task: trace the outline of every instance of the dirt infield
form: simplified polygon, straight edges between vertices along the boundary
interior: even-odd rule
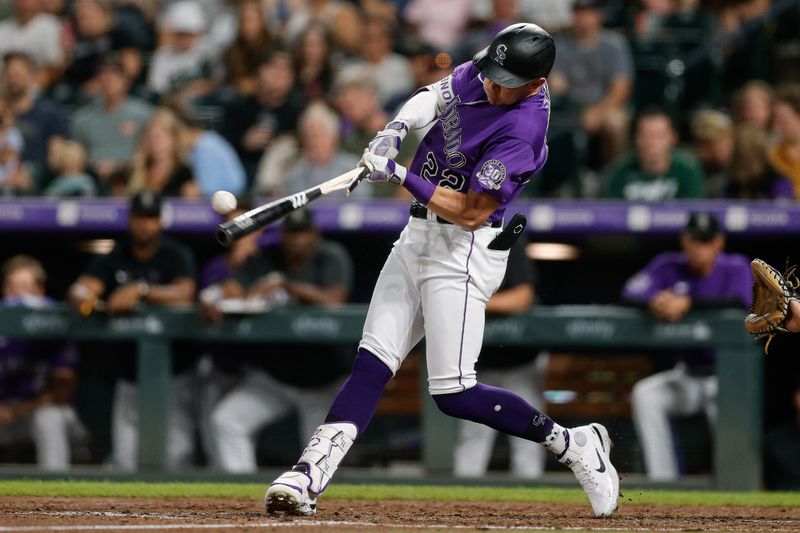
[[[291,533],[313,531],[455,531],[464,532],[495,530],[529,531],[547,529],[668,531],[800,531],[800,508],[776,507],[707,507],[622,505],[617,515],[609,519],[591,518],[588,505],[574,505],[417,501],[377,501],[325,500],[320,502],[319,512],[313,519],[297,518],[273,518],[265,516],[260,502],[249,500],[192,499],[40,498],[5,497],[0,500],[0,531],[108,531],[121,530],[286,531]]]

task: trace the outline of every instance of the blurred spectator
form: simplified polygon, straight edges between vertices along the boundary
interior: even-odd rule
[[[744,124],[737,127],[730,171],[730,179],[726,192],[727,197],[745,200],[758,199],[795,199],[794,188],[787,178],[778,174],[770,167],[769,160],[770,138],[767,132],[755,126]]]
[[[772,167],[778,174],[785,176],[790,180],[794,188],[795,198],[800,199],[800,84],[786,84],[779,87],[776,91],[773,112],[773,125],[778,137],[777,143],[770,149],[769,160]]]
[[[283,195],[307,189],[355,168],[359,160],[357,156],[340,150],[340,122],[336,114],[323,104],[315,104],[308,107],[300,117],[299,126],[300,150],[296,164],[285,174],[285,180],[281,185],[269,190],[271,195]],[[351,194],[356,197],[370,197],[371,187],[365,187],[359,194],[358,187]]]
[[[323,23],[331,33],[336,48],[348,54],[356,54],[361,45],[363,34],[362,20],[360,11],[353,3],[342,0],[303,0],[289,5],[290,12],[284,28],[284,38],[286,42],[293,43],[308,25],[313,22]]]
[[[423,40],[442,51],[448,51],[458,43],[470,19],[472,12],[472,0],[410,0],[403,11],[403,19],[412,26]]]
[[[708,212],[691,213],[680,241],[682,252],[666,252],[658,255],[642,270],[628,280],[623,290],[623,296],[627,301],[647,306],[651,314],[658,320],[669,322],[680,321],[690,309],[731,307],[746,308],[750,304],[752,279],[748,258],[741,255],[724,253],[725,237],[716,218]],[[716,420],[717,378],[714,373],[714,351],[706,350],[685,351],[676,355],[677,363],[672,369],[656,373],[636,383],[633,388],[631,398],[633,420],[643,452],[648,476],[654,480],[676,480],[679,474],[679,461],[675,454],[674,436],[670,426],[670,416],[688,416],[704,412],[712,426]]]
[[[60,138],[55,138],[50,145],[49,165],[56,177],[42,193],[46,196],[59,196],[63,197],[86,196],[95,196],[97,192],[95,181],[85,172],[86,162],[86,150],[77,142],[64,140]]]
[[[87,149],[90,168],[97,177],[101,191],[108,192],[125,187],[128,162],[152,112],[150,104],[136,98],[128,96],[130,81],[121,62],[112,59],[105,62],[101,68],[99,76],[100,98],[97,102],[78,109],[72,118],[71,125],[71,136]]]
[[[147,83],[148,87],[157,94],[172,93],[178,92],[189,98],[210,92],[214,86],[214,64],[216,51],[206,37],[207,21],[199,3],[193,0],[181,0],[169,5],[160,21],[166,40],[154,53],[151,61]]]
[[[705,177],[705,187],[708,198],[719,198],[724,196],[729,183],[734,150],[734,124],[728,115],[720,111],[705,109],[695,113],[691,120],[691,129],[693,139],[696,143],[698,158],[702,166]]]
[[[772,122],[774,91],[769,84],[760,80],[753,80],[746,83],[734,96],[732,108],[732,117],[736,125],[747,124],[757,127],[766,132],[770,131]]]
[[[38,85],[42,88],[48,88],[61,74],[64,62],[64,56],[61,40],[61,24],[55,16],[44,12],[42,0],[13,0],[13,17],[0,21],[0,57],[9,52],[23,52],[31,58],[34,64],[39,67],[37,79]]]
[[[349,70],[354,69],[367,73],[377,88],[379,102],[385,109],[389,102],[409,95],[414,88],[413,84],[414,80],[408,60],[404,57],[393,52],[393,36],[398,32],[392,21],[377,17],[371,17],[366,20],[360,54],[361,61],[353,63],[342,69],[340,76],[347,76]]]
[[[24,142],[21,134],[15,125],[14,115],[7,101],[0,99],[0,195],[11,195],[28,193],[32,191],[33,185],[28,173],[22,162],[21,156],[24,146]]]
[[[37,69],[29,55],[19,52],[9,52],[3,57],[2,92],[16,117],[17,126],[24,140],[22,157],[35,181],[41,185],[46,168],[48,155],[48,145],[53,139],[66,137],[68,129],[67,119],[62,109],[53,102],[40,94],[36,86]]]
[[[664,21],[664,36],[672,52],[670,60],[678,58],[681,66],[685,69],[680,78],[680,95],[672,94],[672,86],[664,96],[682,108],[695,109],[702,106],[719,105],[719,95],[721,87],[720,65],[710,53],[697,57],[698,50],[703,50],[710,38],[714,35],[715,19],[701,0],[676,0],[674,10]],[[667,64],[663,72],[669,71],[674,76],[677,72]]]
[[[414,87],[422,87],[436,82],[450,75],[456,65],[453,57],[449,54],[438,51],[418,38],[409,37],[404,39],[402,53],[408,58],[414,82]],[[398,100],[396,105],[390,103],[391,110],[403,104]],[[470,55],[467,60],[472,60]],[[402,97],[404,101],[407,96]]]
[[[251,360],[241,382],[219,402],[212,414],[212,428],[223,469],[230,472],[256,472],[255,438],[258,430],[294,410],[300,418],[300,439],[306,439],[311,435],[348,370],[351,363],[350,348],[325,344],[283,345],[274,344],[262,347],[263,352]],[[281,246],[264,250],[261,254],[250,258],[224,286],[225,298],[262,298],[272,306],[288,301],[301,305],[338,306],[346,302],[352,285],[352,261],[343,246],[321,239],[310,211],[305,209],[290,213],[284,221]]]
[[[702,170],[694,157],[676,149],[677,135],[670,118],[665,112],[657,109],[650,109],[643,112],[637,119],[635,137],[635,150],[619,159],[608,171],[606,197],[634,201],[654,202],[680,198],[699,198],[705,195]]]
[[[529,347],[500,346],[483,348],[476,368],[481,374],[481,383],[492,386],[506,388],[512,387],[515,392],[538,409],[544,408],[544,379],[548,358],[544,356],[537,356],[537,350]],[[528,311],[535,301],[534,272],[526,255],[526,247],[529,242],[523,235],[511,248],[504,278],[497,292],[491,297],[486,306],[487,322],[491,321],[490,316],[501,317]],[[454,474],[459,477],[484,477],[490,463],[492,449],[497,432],[487,426],[465,420],[459,420],[459,435],[455,450],[454,465]],[[541,477],[544,472],[546,459],[544,448],[531,441],[510,436],[509,441],[511,450],[510,471],[513,476],[528,479]]]
[[[542,27],[552,33],[556,33],[569,27],[572,23],[573,14],[572,9],[573,0],[518,0],[522,20],[531,21]]]
[[[70,404],[75,386],[76,356],[60,342],[2,338],[0,342],[0,445],[34,441],[37,464],[45,470],[67,470],[70,465],[70,456],[74,445],[86,440],[86,432]],[[45,296],[46,273],[39,261],[29,256],[17,255],[7,260],[2,267],[4,307],[24,306],[37,308],[48,307],[53,302]]]
[[[135,310],[143,304],[158,306],[177,306],[189,304],[193,301],[196,289],[194,261],[189,249],[162,235],[160,194],[144,190],[132,198],[130,206],[128,238],[117,242],[110,254],[97,257],[70,288],[68,293],[69,301],[78,312],[85,316],[102,309],[113,315],[125,314]],[[129,343],[107,343],[105,357],[113,356],[118,375],[112,411],[113,464],[117,468],[128,471],[135,470],[137,463],[138,425],[136,371],[133,346]],[[193,371],[194,358],[176,348],[173,357],[172,406],[164,406],[170,414],[167,450],[167,463],[169,468],[175,468],[188,463],[192,456],[194,442],[193,391],[194,382]]]
[[[768,432],[764,441],[765,451],[765,470],[764,474],[766,486],[771,490],[793,491],[800,490],[800,457],[796,452],[800,447],[800,385],[795,390],[792,398],[796,418],[789,422]]]
[[[102,92],[101,83],[98,78],[108,57],[113,56],[120,65],[130,85],[136,82],[141,74],[143,61],[142,52],[144,45],[132,28],[118,22],[115,17],[109,0],[75,0],[73,5],[74,41],[68,49],[71,59],[64,75],[65,84],[56,89],[55,94],[60,101],[80,102],[79,93],[93,94],[98,91]]]
[[[340,75],[337,79],[331,93],[332,100],[342,119],[342,148],[360,158],[364,150],[372,139],[375,132],[383,128],[386,122],[390,117],[379,105],[376,85],[364,70],[352,70],[345,75]],[[396,159],[400,162],[410,159],[412,154],[399,155]]]
[[[303,109],[304,103],[301,95],[295,86],[294,69],[291,56],[287,50],[274,48],[261,57],[256,75],[256,88],[254,94],[239,99],[226,106],[220,132],[236,149],[249,178],[253,177],[263,153],[275,137],[281,134],[295,131],[298,118]]]
[[[162,107],[155,110],[149,121],[138,145],[131,159],[131,171],[126,194],[133,194],[145,189],[159,192],[165,196],[177,196],[192,197],[199,196],[200,189],[194,181],[191,169],[184,163],[178,142],[180,126],[179,120],[170,109]]]
[[[296,79],[305,99],[309,101],[318,98],[326,97],[332,85],[334,76],[333,55],[334,51],[332,37],[327,27],[319,23],[310,23],[296,41],[293,49],[294,63],[296,71]]]
[[[188,162],[194,180],[184,182],[181,186],[181,195],[189,197],[210,196],[218,190],[225,190],[239,196],[245,189],[247,180],[244,169],[232,146],[218,133],[203,129],[198,122],[178,108],[172,109],[178,119],[177,134],[178,146],[182,159]]]
[[[478,27],[469,31],[453,48],[453,60],[456,65],[471,60],[476,50],[481,50],[487,46],[498,32],[516,22],[521,21],[519,13],[519,2],[515,0],[491,0],[491,11],[487,13],[486,20]],[[542,25],[537,18],[530,18],[538,25]]]
[[[242,0],[237,6],[238,30],[234,41],[226,50],[223,57],[226,76],[225,81],[242,94],[250,95],[255,91],[256,81],[255,73],[258,67],[260,59],[273,44],[273,39],[266,22],[261,2],[257,0]]]
[[[593,168],[600,169],[623,152],[627,144],[629,115],[627,109],[633,83],[633,69],[630,49],[624,38],[615,32],[603,28],[603,0],[575,0],[573,7],[573,23],[569,33],[556,39],[558,52],[553,70],[549,78],[549,86],[553,95],[563,97],[560,105],[564,111],[564,119],[574,121],[574,127],[580,126],[589,136],[587,160]],[[571,119],[576,112],[578,117]]]

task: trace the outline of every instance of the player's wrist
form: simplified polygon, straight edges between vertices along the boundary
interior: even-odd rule
[[[425,205],[429,203],[436,189],[437,185],[430,182],[412,172],[407,171],[404,176],[403,180],[401,184],[414,196],[416,200]]]

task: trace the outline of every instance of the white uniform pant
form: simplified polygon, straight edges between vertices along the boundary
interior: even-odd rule
[[[482,477],[487,471],[497,431],[485,425],[465,420],[460,420],[454,460],[454,474],[459,477]],[[546,353],[542,353],[535,360],[523,365],[503,370],[482,370],[480,378],[481,383],[511,390],[542,412],[545,405],[543,393],[544,387],[544,378],[549,358]],[[509,444],[511,453],[510,470],[513,476],[523,478],[538,478],[544,473],[546,459],[545,448],[538,443],[523,439],[509,436]]]
[[[484,330],[486,302],[497,289],[504,277],[508,251],[488,250],[487,245],[502,229],[487,226],[470,233],[459,226],[412,218],[394,245],[376,283],[359,347],[369,350],[395,373],[411,349],[425,336],[429,390],[431,394],[445,394],[461,392],[476,385],[475,365],[481,348]]]
[[[195,372],[190,371],[172,377],[171,388],[171,406],[166,406],[169,410],[167,441],[167,467],[172,470],[190,465],[194,449],[196,419],[195,394],[197,389]],[[138,386],[132,382],[120,379],[116,383],[112,413],[112,432],[113,464],[114,468],[125,471],[135,471],[138,463],[138,437],[139,433]]]
[[[259,429],[278,420],[293,410],[297,410],[300,421],[300,441],[306,441],[325,417],[333,397],[341,385],[341,381],[315,389],[299,388],[279,382],[262,370],[253,369],[248,371],[242,381],[223,397],[211,413],[211,429],[214,448],[218,455],[218,467],[227,472],[248,473],[257,471],[256,452],[256,437]]]
[[[78,418],[72,406],[68,405],[45,405],[36,409],[30,415],[17,420],[8,425],[0,428],[0,445],[7,445],[23,442],[33,441],[36,452],[37,465],[44,470],[55,471],[67,470],[70,466],[71,450],[71,442],[85,438],[86,430]]]
[[[669,416],[690,416],[704,411],[712,427],[716,423],[717,413],[716,401],[718,384],[716,376],[692,376],[687,373],[685,365],[679,364],[673,369],[651,375],[635,384],[631,396],[633,420],[643,452],[648,478],[655,480],[674,480],[678,478],[679,472],[672,431],[669,420]]]

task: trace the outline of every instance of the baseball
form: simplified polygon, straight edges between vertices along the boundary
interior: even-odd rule
[[[222,215],[228,214],[236,208],[237,204],[236,198],[231,192],[220,190],[214,193],[211,200],[212,208],[218,213]]]

